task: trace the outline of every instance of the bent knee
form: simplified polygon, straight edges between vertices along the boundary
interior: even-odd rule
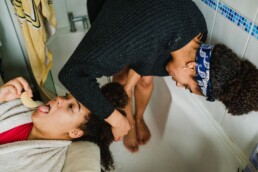
[[[147,77],[143,77],[137,82],[137,86],[138,85],[142,87],[149,87],[153,85],[153,77],[151,76],[145,76]]]

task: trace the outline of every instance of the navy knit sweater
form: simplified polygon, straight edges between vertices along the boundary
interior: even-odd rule
[[[190,0],[106,0],[97,18],[70,58],[62,69],[59,74],[59,79],[63,84],[73,95],[73,96],[101,119],[107,118],[114,110],[114,109],[101,93],[96,78],[104,76],[111,76],[128,66],[133,69],[139,74],[143,76],[167,76],[168,74],[165,69],[166,63],[171,59],[170,52],[178,49],[184,46],[200,33],[207,33],[205,19],[195,4]]]

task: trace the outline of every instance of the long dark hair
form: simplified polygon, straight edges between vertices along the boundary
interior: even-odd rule
[[[112,155],[109,148],[110,144],[113,142],[114,138],[112,132],[111,127],[108,123],[103,120],[99,120],[92,112],[88,116],[87,122],[81,125],[80,128],[84,131],[85,135],[72,141],[89,141],[94,143],[98,145],[100,149],[101,159],[102,171],[109,171],[113,169],[114,169],[114,163]],[[126,117],[126,113],[122,109],[127,105],[129,99],[122,85],[118,84],[120,83],[112,82],[114,83],[109,83],[101,87],[101,91],[102,93],[111,104],[121,113]]]
[[[239,115],[246,114],[251,111],[258,111],[258,68],[249,61],[245,59],[240,58],[229,48],[222,44],[217,44],[214,48],[212,52],[211,63],[211,71],[210,71],[212,90],[212,97],[222,102],[226,107],[229,113],[233,115]]]

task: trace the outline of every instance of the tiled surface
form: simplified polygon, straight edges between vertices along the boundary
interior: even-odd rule
[[[255,24],[251,34],[252,34],[252,36],[258,40],[258,24]]]
[[[250,32],[253,22],[249,19],[230,7],[231,6],[226,5],[225,3],[219,2],[218,13],[222,15],[230,21],[237,25],[238,27],[247,32],[250,33]]]
[[[245,49],[245,45],[248,39],[248,34],[244,31],[240,29],[234,24],[221,15],[217,15],[216,20],[213,31],[212,36],[213,34],[212,41],[213,44],[218,43],[222,43],[226,45],[234,51],[237,55],[241,57]]]
[[[204,97],[200,97],[201,100],[200,100],[203,104],[209,111],[215,120],[220,124],[222,124],[224,117],[225,113],[225,109],[224,105],[220,102],[218,101],[212,102],[206,101]]]
[[[236,53],[240,57],[247,58],[258,67],[258,24],[257,12],[258,10],[258,0],[249,0],[243,1],[237,0],[233,1],[229,0],[223,0],[217,3],[219,6],[217,10],[216,21],[213,29],[212,38],[212,43],[224,43]],[[221,123],[220,123],[224,130],[232,141],[232,142],[236,143],[246,156],[248,158],[257,142],[258,140],[258,129],[257,125],[258,117],[258,112],[254,112],[247,115],[237,116],[233,116],[227,113],[225,113],[224,117]],[[209,8],[214,11],[212,0],[199,0]],[[210,112],[212,113],[216,113],[216,108],[208,107]],[[213,114],[213,117],[217,115]],[[220,107],[218,104],[218,109]],[[219,120],[215,118],[217,121]]]
[[[253,18],[257,9],[258,5],[258,1],[256,0],[219,0],[222,2],[228,5],[231,9],[235,9],[236,10],[241,14],[242,14],[248,18],[252,20],[253,20]]]
[[[257,25],[258,21],[258,7],[257,10],[256,19],[254,27],[252,34],[253,35],[250,39],[248,43],[246,51],[244,55],[244,57],[248,59],[258,67],[258,47],[257,49],[258,45],[258,23]]]
[[[193,0],[196,4],[203,14],[205,18],[208,30],[208,35],[206,43],[207,42],[208,44],[211,39],[211,34],[213,25],[215,18],[215,10],[214,10],[201,1],[199,0]]]
[[[249,60],[253,63],[258,67],[258,43],[257,39],[256,39],[252,37],[251,37],[248,43],[248,45],[246,51],[244,55],[244,59],[245,58]]]
[[[258,125],[256,125],[258,120],[258,112],[253,112],[246,115],[238,116],[231,116],[233,115],[227,113],[223,122],[222,126],[223,128],[234,143],[236,143],[241,149],[248,158],[249,156],[253,150],[254,146],[257,144],[258,138],[258,132],[257,134],[258,129]]]
[[[218,1],[216,0],[200,0],[203,2],[213,9],[216,10],[217,5]]]
[[[203,3],[210,7],[215,11],[218,4],[218,8],[217,10],[218,14],[222,15],[223,16],[228,20],[233,23],[238,27],[245,31],[245,32],[250,33],[251,31],[252,36],[258,40],[258,30],[257,26],[258,26],[257,22],[253,23],[252,19],[253,20],[256,14],[256,12],[258,8],[258,1],[250,0],[248,0],[248,2],[244,1],[246,2],[240,4],[240,1],[226,1],[220,2],[213,0],[201,0]],[[255,27],[251,30],[254,23]]]

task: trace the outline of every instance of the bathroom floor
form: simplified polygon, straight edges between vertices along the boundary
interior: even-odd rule
[[[138,153],[131,153],[125,149],[122,142],[112,143],[111,148],[116,164],[116,172],[191,172],[236,172],[241,165],[239,162],[221,138],[210,122],[205,119],[199,109],[193,107],[189,101],[189,96],[193,96],[188,93],[183,89],[176,88],[173,82],[167,82],[170,86],[169,91],[166,82],[161,78],[155,78],[155,87],[152,97],[145,113],[145,119],[150,129],[152,136],[150,141],[145,145],[140,147]],[[172,100],[172,105],[170,108],[169,106]],[[172,91],[172,96],[168,93]],[[171,80],[167,77],[167,81]]]

